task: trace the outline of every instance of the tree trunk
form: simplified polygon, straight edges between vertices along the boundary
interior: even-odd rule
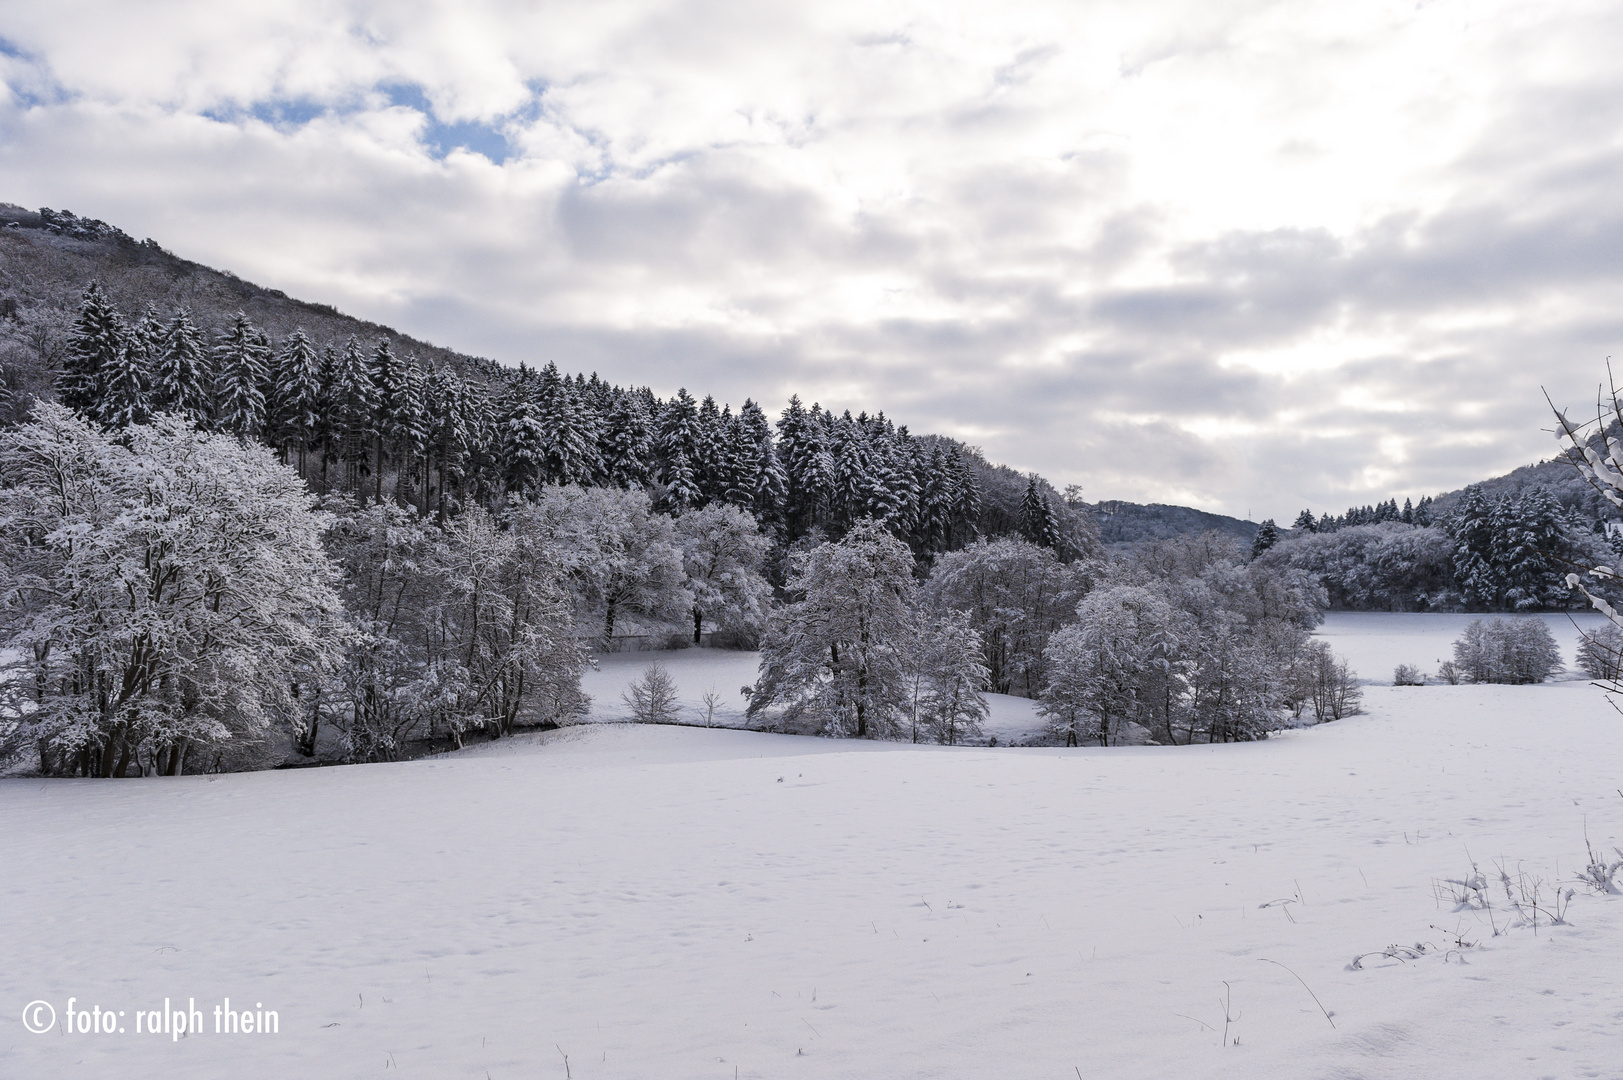
[[[696,604],[692,611],[694,627],[693,636],[693,644],[697,646],[701,645],[702,617],[702,613]]]

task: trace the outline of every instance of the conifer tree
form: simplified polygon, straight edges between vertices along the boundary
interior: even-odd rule
[[[415,497],[415,480],[420,466],[423,476],[423,494],[418,509],[427,514],[428,472],[425,461],[428,436],[428,420],[426,403],[427,383],[422,369],[415,359],[408,359],[404,367],[399,397],[391,414],[391,425],[387,433],[396,450],[397,460],[397,491],[405,502]]]
[[[698,430],[698,405],[683,387],[665,406],[659,427],[657,451],[664,468],[660,479],[668,485],[672,482],[670,472],[678,455],[683,458],[690,473],[689,480],[696,483],[695,465]]]
[[[1315,533],[1319,531],[1319,526],[1310,509],[1304,509],[1298,516],[1292,526],[1292,530],[1303,530],[1310,533]]]
[[[1279,534],[1274,520],[1270,518],[1262,522],[1255,537],[1251,549],[1251,558],[1254,559],[1277,544],[1279,539]]]
[[[506,490],[527,497],[539,493],[546,481],[548,434],[543,424],[538,407],[521,388],[516,388],[509,398],[503,413],[501,453]]]
[[[272,424],[275,440],[286,460],[288,448],[296,449],[298,473],[305,476],[305,455],[315,441],[322,401],[321,363],[314,347],[302,328],[296,328],[283,343],[277,355],[273,379],[277,407]]]
[[[461,405],[463,391],[459,380],[454,372],[436,366],[429,371],[424,405],[426,413],[428,457],[424,472],[436,472],[438,481],[437,517],[443,524],[451,508],[448,501],[449,485],[453,477],[460,476],[466,453],[466,435]]]
[[[377,408],[377,397],[366,357],[356,339],[350,336],[336,356],[332,388],[334,438],[337,458],[344,467],[344,485],[351,491],[358,490],[363,477],[369,474],[372,427]]]
[[[667,480],[663,504],[668,511],[674,514],[680,514],[701,505],[703,496],[698,486],[697,479],[685,453],[679,449],[666,468]]]
[[[220,428],[247,438],[256,438],[265,432],[266,414],[263,386],[268,377],[268,359],[257,330],[243,312],[238,311],[217,343],[214,351]]]
[[[126,336],[123,320],[98,283],[92,281],[83,294],[79,310],[69,335],[64,363],[55,380],[56,396],[62,404],[87,416],[97,416],[105,391],[107,374],[118,361]]]
[[[652,440],[649,433],[647,408],[641,398],[633,393],[622,392],[615,395],[600,436],[600,455],[608,481],[624,489],[647,482],[649,476],[647,463],[652,449]]]
[[[211,376],[209,359],[202,334],[193,323],[186,308],[177,311],[163,330],[151,367],[151,402],[154,413],[173,413],[184,417],[201,427],[209,422],[211,410]]]
[[[1480,486],[1473,485],[1467,488],[1451,519],[1449,530],[1456,544],[1453,560],[1455,579],[1465,596],[1467,605],[1481,609],[1497,610],[1503,590],[1494,554],[1495,534],[1500,516],[1499,507],[1488,501]]]
[[[380,340],[371,354],[368,374],[373,390],[373,409],[367,433],[373,446],[374,464],[373,468],[374,498],[381,501],[383,468],[392,440],[390,433],[398,427],[405,394],[404,379],[404,364],[394,354],[388,340]]]
[[[603,469],[597,454],[597,431],[583,399],[584,395],[567,380],[554,380],[550,390],[544,377],[538,404],[538,417],[545,436],[544,448],[545,458],[544,472],[547,483],[589,485],[597,482]]]
[[[103,423],[116,429],[146,423],[151,416],[149,365],[156,338],[161,332],[155,308],[149,304],[136,324],[127,328],[120,346],[111,364],[102,370],[103,395],[96,412]]]
[[[1061,541],[1057,520],[1045,494],[1038,487],[1037,474],[1033,473],[1029,477],[1027,489],[1020,508],[1020,528],[1022,536],[1032,543],[1054,550],[1058,549]]]

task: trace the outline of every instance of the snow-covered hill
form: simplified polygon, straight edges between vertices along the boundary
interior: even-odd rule
[[[1623,832],[1618,718],[1592,687],[1570,682],[1535,687],[1366,688],[1368,715],[1247,745],[1079,750],[927,748],[681,728],[580,727],[415,763],[145,781],[0,780],[0,993],[11,1027],[0,1041],[0,1077],[152,1077],[951,1077],[1615,1077],[1623,1058],[1615,975],[1623,964],[1623,902],[1577,889],[1559,926],[1519,919],[1497,874],[1549,912],[1583,865],[1585,835],[1607,853]],[[77,1009],[121,1010],[122,1034],[29,1034],[20,1018],[35,998],[61,1012],[71,997]],[[185,1038],[134,1033],[134,1016],[165,1001],[197,1004],[205,1031]],[[277,1034],[214,1034],[214,1005],[277,1012]],[[1446,879],[1468,880],[1476,863],[1491,907],[1455,909]]]

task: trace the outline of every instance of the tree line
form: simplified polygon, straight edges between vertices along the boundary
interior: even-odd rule
[[[1479,485],[1465,488],[1448,513],[1432,518],[1429,499],[1412,508],[1408,522],[1390,499],[1370,519],[1354,524],[1328,515],[1311,523],[1311,511],[1302,512],[1292,537],[1273,532],[1269,543],[1259,543],[1252,554],[1266,563],[1308,571],[1324,585],[1331,606],[1338,609],[1406,611],[1449,610],[1500,612],[1564,609],[1578,602],[1564,579],[1574,568],[1610,564],[1617,554],[1591,523],[1574,516],[1541,486],[1491,496]]]
[[[354,338],[317,343],[298,328],[274,342],[241,313],[212,332],[196,326],[185,308],[163,315],[151,305],[130,321],[94,283],[84,293],[54,389],[61,403],[115,429],[172,413],[204,429],[255,439],[275,448],[318,492],[345,491],[410,504],[442,521],[474,504],[496,513],[506,501],[527,499],[548,485],[643,487],[661,510],[674,514],[720,502],[747,510],[784,545],[815,533],[838,535],[860,518],[881,521],[922,557],[964,545],[980,531],[984,463],[952,440],[914,436],[881,414],[838,414],[793,398],[774,423],[748,399],[737,412],[708,396],[698,401],[684,389],[664,401],[646,387],[623,388],[592,377],[521,367],[490,382],[397,355],[386,339],[368,346]],[[1093,544],[1085,527],[1032,476],[1005,515],[1022,532],[1075,558]]]

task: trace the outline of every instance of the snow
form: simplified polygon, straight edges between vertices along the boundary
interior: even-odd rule
[[[1412,664],[1428,676],[1435,676],[1441,663],[1452,658],[1452,645],[1472,621],[1483,619],[1542,619],[1548,626],[1562,654],[1567,677],[1584,678],[1577,668],[1575,658],[1580,632],[1595,630],[1607,622],[1599,612],[1588,611],[1566,614],[1500,615],[1425,613],[1331,612],[1315,634],[1329,643],[1336,656],[1345,658],[1361,682],[1391,685],[1396,665]]]
[[[595,657],[595,669],[587,672],[581,685],[593,700],[587,720],[598,723],[630,720],[632,715],[621,696],[630,684],[640,678],[650,663],[657,660],[671,675],[678,689],[678,721],[687,724],[705,724],[707,714],[701,697],[713,688],[721,699],[714,713],[715,726],[742,727],[747,723],[743,713],[748,703],[740,689],[757,681],[759,653],[703,648],[601,654]],[[1035,701],[1007,695],[987,694],[990,716],[983,728],[985,738],[995,737],[1001,746],[1024,742],[1040,737],[1048,725],[1036,712]]]
[[[1563,926],[1513,927],[1499,891],[1492,912],[1455,911],[1433,899],[1434,881],[1482,870],[1571,882],[1589,838],[1608,852],[1623,832],[1618,718],[1598,691],[1578,681],[1534,686],[1366,687],[1366,715],[1249,744],[1169,748],[995,749],[842,742],[731,730],[586,725],[400,764],[135,781],[0,780],[0,995],[11,1025],[0,1039],[0,1077],[565,1077],[579,1078],[870,1077],[1618,1077],[1623,1054],[1616,972],[1623,968],[1623,899],[1577,891]],[[80,1008],[149,1009],[194,997],[207,1019],[201,1036],[27,1033],[19,1017],[33,998],[62,1009],[72,995]],[[688,699],[709,680],[734,693],[747,656],[666,656]],[[279,1011],[279,1034],[214,1035],[211,1008],[225,997]],[[1374,634],[1327,627],[1377,664]],[[605,662],[597,680],[640,671],[643,654]],[[1232,997],[1231,1045],[1220,1045],[1225,982]],[[1418,958],[1353,957],[1425,943]],[[1439,621],[1410,636],[1415,644],[1449,633]]]

